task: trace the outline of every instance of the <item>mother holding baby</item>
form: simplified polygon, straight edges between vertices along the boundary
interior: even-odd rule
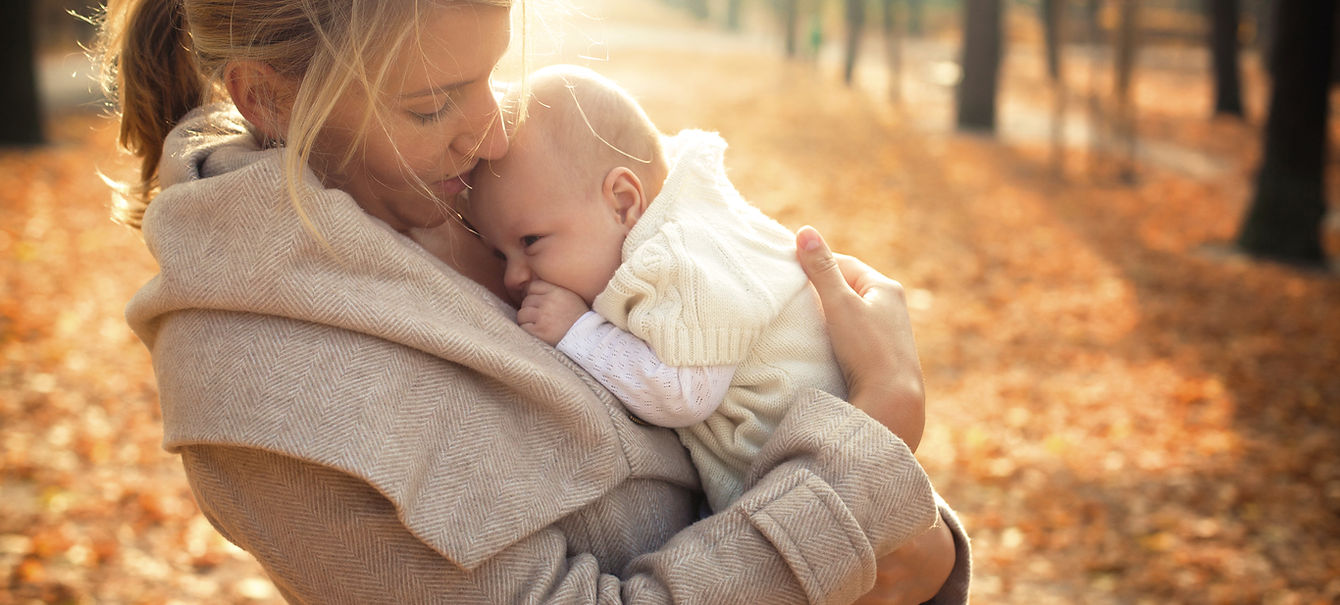
[[[466,228],[450,205],[469,186],[472,168],[509,150],[490,76],[510,41],[511,0],[127,0],[110,4],[101,35],[108,85],[120,112],[121,144],[142,161],[140,177],[119,190],[118,218],[139,229],[161,269],[127,307],[128,322],[150,350],[160,392],[166,448],[180,456],[200,509],[220,533],[258,559],[286,599],[300,603],[720,602],[729,603],[966,602],[970,564],[966,537],[905,444],[872,418],[923,414],[920,371],[900,286],[853,259],[832,255],[812,229],[800,232],[798,257],[823,301],[828,331],[848,382],[850,403],[814,390],[799,395],[750,470],[747,491],[726,509],[703,517],[697,475],[673,431],[636,424],[608,392],[564,356],[518,327],[501,285],[502,265]]]

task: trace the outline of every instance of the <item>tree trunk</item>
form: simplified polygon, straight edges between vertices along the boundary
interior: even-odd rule
[[[36,145],[44,142],[42,127],[42,114],[36,75],[36,57],[34,45],[33,4],[32,0],[18,0],[12,3],[0,28],[0,37],[4,45],[3,56],[0,60],[0,75],[5,83],[5,93],[0,98],[0,145]]]
[[[1270,67],[1273,83],[1264,140],[1263,158],[1255,193],[1237,238],[1238,245],[1249,254],[1311,265],[1324,263],[1325,257],[1321,244],[1321,227],[1326,208],[1323,172],[1326,151],[1329,85],[1335,22],[1335,2],[1328,0],[1279,0],[1272,37],[1274,41]]]
[[[1139,0],[1119,0],[1119,20],[1116,33],[1114,64],[1114,93],[1117,105],[1114,123],[1116,133],[1126,152],[1119,171],[1120,178],[1126,182],[1133,182],[1135,178],[1136,146],[1135,106],[1132,100],[1131,90],[1133,86],[1135,64],[1138,47]]]
[[[1333,85],[1340,84],[1340,34],[1334,33],[1340,30],[1340,10],[1336,10],[1332,36],[1332,47],[1331,82]]]
[[[896,102],[901,98],[901,37],[897,27],[897,19],[895,13],[895,0],[882,0],[882,26],[887,60],[889,83],[889,98]]]
[[[1039,7],[1044,33],[1046,67],[1049,78],[1054,81],[1060,78],[1060,23],[1063,0],[1041,0]]]
[[[1101,30],[1100,16],[1102,11],[1102,0],[1086,0],[1084,4],[1084,18],[1087,30],[1091,32],[1097,32]],[[1097,36],[1094,36],[1095,41]]]
[[[854,71],[859,52],[860,43],[865,24],[865,0],[845,0],[845,19],[847,32],[843,75],[844,83],[849,86],[853,83]]]
[[[1064,4],[1063,0],[1042,0],[1040,4],[1040,17],[1043,23],[1047,74],[1052,88],[1053,104],[1051,119],[1051,161],[1053,172],[1058,176],[1064,175],[1064,128],[1067,100],[1067,93],[1061,67],[1061,49],[1062,45],[1061,26],[1062,13]]]
[[[725,21],[726,28],[731,31],[738,31],[741,26],[741,10],[742,0],[728,0]]]
[[[709,9],[707,0],[687,0],[687,6],[691,14],[697,19],[704,20],[708,18],[709,14]]]
[[[798,30],[798,0],[781,0],[779,4],[779,8],[781,15],[782,26],[784,30],[784,44],[785,54],[787,58],[794,58],[798,50],[797,28]]]
[[[1099,18],[1102,8],[1102,0],[1088,0],[1085,4],[1085,22],[1089,54],[1088,67],[1088,107],[1090,134],[1089,141],[1090,151],[1088,155],[1090,172],[1097,172],[1098,161],[1106,145],[1107,134],[1106,129],[1106,120],[1103,115],[1098,82],[1100,59],[1100,51],[1105,45]]]
[[[1256,0],[1256,8],[1254,12],[1257,50],[1263,66],[1269,66],[1272,61],[1274,36],[1275,32],[1275,19],[1277,11],[1276,4],[1278,0]]]
[[[920,36],[923,32],[924,0],[907,0],[908,14],[908,34],[915,36]]]
[[[1205,0],[1205,7],[1209,14],[1210,24],[1210,42],[1213,65],[1215,93],[1214,113],[1243,117],[1243,108],[1241,94],[1238,33],[1239,25],[1239,0]]]
[[[963,13],[962,79],[957,90],[957,125],[959,129],[994,132],[997,85],[999,72],[1002,42],[1002,0],[966,0]]]

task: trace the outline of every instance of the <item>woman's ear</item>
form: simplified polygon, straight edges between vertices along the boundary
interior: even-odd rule
[[[602,185],[602,197],[613,211],[621,224],[628,228],[632,227],[642,215],[650,202],[644,194],[643,186],[637,175],[629,168],[619,165],[608,172]]]
[[[293,100],[296,95],[297,84],[291,78],[281,75],[272,66],[256,61],[237,61],[227,65],[224,72],[225,87],[238,110],[268,140],[282,140],[287,130]]]

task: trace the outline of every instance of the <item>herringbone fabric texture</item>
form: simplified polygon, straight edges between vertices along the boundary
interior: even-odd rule
[[[745,496],[728,510],[692,525],[699,495],[692,467],[672,432],[633,425],[616,402],[561,355],[516,327],[509,307],[364,213],[348,196],[307,179],[313,193],[303,208],[324,239],[310,235],[285,195],[280,150],[259,150],[241,126],[234,113],[217,108],[192,115],[170,138],[163,170],[166,188],[144,218],[144,236],[162,271],[128,305],[128,320],[153,354],[169,451],[179,452],[202,510],[222,533],[257,557],[290,601],[320,603],[421,602],[671,602],[769,603],[849,601],[873,583],[875,558],[930,526],[936,508],[928,481],[906,447],[875,422],[840,400],[811,391],[799,399],[761,455]]]

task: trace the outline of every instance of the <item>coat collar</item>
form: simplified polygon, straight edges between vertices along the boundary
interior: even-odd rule
[[[655,476],[689,486],[697,480],[672,431],[634,426],[615,400],[566,358],[516,326],[512,309],[485,289],[459,275],[405,237],[364,213],[346,193],[323,188],[312,173],[305,174],[303,211],[321,237],[311,234],[287,197],[282,168],[284,149],[260,150],[251,137],[213,108],[190,115],[171,135],[162,172],[167,187],[147,209],[142,233],[161,270],[127,305],[127,321],[153,354],[169,451],[195,445],[257,447],[329,466],[364,479],[390,499],[411,531],[457,564],[470,569],[513,543],[593,501],[631,475]],[[311,386],[299,389],[291,369],[305,364],[314,368],[304,375]],[[414,388],[427,375],[442,381],[439,388]],[[299,333],[319,346],[295,346]],[[313,355],[339,363],[310,364]]]

